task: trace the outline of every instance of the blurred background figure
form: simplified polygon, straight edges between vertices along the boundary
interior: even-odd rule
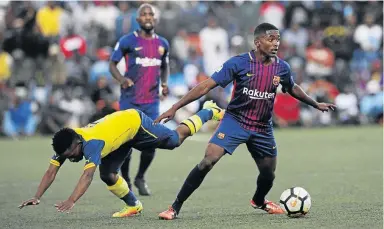
[[[281,43],[278,55],[291,65],[293,78],[309,93],[321,101],[336,103],[340,109],[334,115],[313,113],[311,109],[280,93],[276,94],[276,103],[282,103],[286,106],[276,106],[274,121],[277,128],[296,126],[311,127],[337,125],[361,125],[382,123],[383,95],[383,22],[382,1],[355,2],[351,1],[338,2],[306,1],[297,2],[287,1],[236,1],[232,2],[214,1],[152,1],[156,8],[156,32],[166,38],[170,44],[169,64],[171,69],[169,80],[169,96],[160,101],[160,108],[169,107],[188,90],[211,75],[228,58],[253,48],[253,26],[264,21],[277,25],[281,30]],[[139,28],[136,18],[138,7],[144,2],[98,1],[0,1],[0,119],[2,135],[14,137],[37,134],[50,134],[64,126],[81,126],[96,118],[119,109],[116,102],[120,95],[120,86],[111,76],[108,67],[109,58],[118,38]],[[218,88],[178,114],[175,120],[167,125],[174,125],[200,108],[205,100],[213,99],[221,106],[225,106],[231,95],[233,84],[224,89]],[[118,65],[118,69],[122,74],[128,70],[124,58]],[[206,132],[216,127],[207,125]]]
[[[9,108],[5,113],[3,119],[3,130],[5,135],[12,138],[16,139],[22,136],[30,136],[35,134],[37,125],[37,117],[34,115],[37,110],[37,104],[28,100],[28,92],[27,88],[23,85],[17,85],[15,89],[13,98]]]

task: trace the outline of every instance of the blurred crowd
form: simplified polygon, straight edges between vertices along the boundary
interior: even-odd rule
[[[280,92],[276,96],[274,122],[277,127],[296,126],[323,126],[341,124],[352,124],[383,123],[383,68],[382,63],[383,41],[383,3],[379,1],[357,2],[348,1],[338,2],[247,1],[238,0],[231,2],[210,1],[162,2],[153,1],[158,21],[156,32],[169,40],[171,46],[170,61],[171,73],[169,81],[171,95],[161,101],[161,110],[165,110],[190,89],[209,76],[230,57],[253,49],[253,30],[258,23],[267,22],[274,24],[281,30],[282,38],[278,55],[290,64],[294,78],[311,96],[322,102],[334,102],[338,107],[337,113],[321,113]],[[0,120],[2,134],[15,138],[23,135],[50,134],[64,126],[79,127],[106,114],[118,110],[119,86],[108,71],[108,60],[114,46],[119,37],[140,28],[135,20],[137,7],[145,1],[134,2],[94,1],[48,1],[30,2],[0,1]],[[176,122],[199,109],[203,100],[213,99],[223,106],[227,105],[231,92],[231,85],[224,89],[218,88],[198,102],[190,104],[177,114]],[[118,66],[122,73],[126,67],[123,60]]]

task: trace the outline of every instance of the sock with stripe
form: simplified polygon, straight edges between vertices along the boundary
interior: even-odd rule
[[[182,123],[186,125],[190,130],[192,135],[199,131],[205,122],[206,122],[212,119],[213,113],[213,111],[208,109],[203,109],[199,111],[199,112],[185,120],[180,123]]]
[[[122,177],[118,175],[119,178],[115,184],[111,186],[107,186],[108,190],[109,190],[115,195],[122,200],[128,205],[131,206],[135,206],[137,201],[137,198],[129,188],[127,183]]]

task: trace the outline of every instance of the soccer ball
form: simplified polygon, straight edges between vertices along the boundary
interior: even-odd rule
[[[293,187],[291,188],[286,190],[281,194],[280,201],[280,205],[281,207],[286,213],[289,217],[301,217],[305,215],[309,212],[311,205],[311,198],[309,194],[304,188],[298,187]]]

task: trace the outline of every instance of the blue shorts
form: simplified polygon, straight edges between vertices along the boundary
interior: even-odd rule
[[[226,153],[231,155],[239,145],[245,143],[249,151],[253,157],[264,157],[266,156],[273,157],[277,155],[277,149],[272,127],[268,128],[265,132],[257,132],[244,129],[229,113],[225,114],[225,115],[211,139],[209,143],[215,144],[225,149]]]
[[[159,101],[153,102],[155,103],[143,104],[137,104],[133,103],[129,100],[126,99],[122,100],[120,99],[119,103],[120,107],[120,110],[135,109],[137,109],[143,112],[152,119],[155,120],[159,115]]]
[[[177,132],[168,128],[161,124],[154,125],[152,119],[142,112],[138,111],[141,117],[141,126],[138,132],[134,138],[130,142],[132,147],[140,151],[153,149],[157,148],[164,149],[173,149],[178,146],[179,140],[179,136]]]

